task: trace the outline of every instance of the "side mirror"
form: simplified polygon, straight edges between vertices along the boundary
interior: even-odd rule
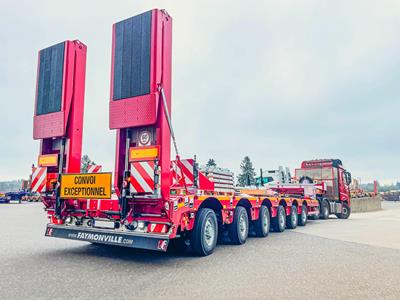
[[[351,177],[351,173],[350,172],[346,172],[344,173],[345,177],[345,180],[347,185],[350,185],[352,181]]]

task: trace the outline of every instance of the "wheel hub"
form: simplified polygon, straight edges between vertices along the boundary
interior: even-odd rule
[[[302,210],[302,218],[303,222],[306,220],[307,216],[305,210]]]
[[[325,203],[323,206],[323,214],[326,218],[329,214],[329,212],[327,204]]]
[[[205,241],[208,246],[210,246],[213,244],[215,237],[215,229],[213,224],[211,220],[209,219],[206,221],[204,234],[205,236]]]
[[[295,210],[293,210],[292,217],[292,223],[295,224],[297,220],[297,212],[296,214]]]
[[[280,224],[283,226],[285,220],[284,219],[285,217],[283,213],[280,213],[279,220],[280,220]]]
[[[264,229],[268,229],[268,225],[267,212],[264,212],[263,217],[263,223]]]
[[[347,207],[344,206],[342,210],[342,213],[345,215],[347,215],[348,212]]]
[[[246,232],[247,228],[247,226],[244,214],[243,213],[240,217],[239,224],[239,229],[241,236],[244,236]]]

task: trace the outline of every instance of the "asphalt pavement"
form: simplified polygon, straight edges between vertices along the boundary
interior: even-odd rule
[[[243,246],[219,245],[213,255],[200,258],[185,254],[152,252],[107,246],[92,245],[88,243],[44,237],[46,219],[41,203],[0,204],[0,299],[86,299],[93,298],[152,299],[200,299],[343,299],[400,299],[400,203],[384,203],[382,211],[352,215],[348,221],[332,218],[328,220],[310,221],[306,227],[279,233],[272,233],[266,238],[250,238]]]

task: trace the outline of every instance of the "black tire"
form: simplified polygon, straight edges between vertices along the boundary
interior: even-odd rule
[[[275,232],[282,232],[285,230],[286,226],[286,213],[285,208],[281,205],[279,205],[277,209],[277,216],[273,218],[271,224],[274,231]]]
[[[320,210],[320,219],[328,219],[329,217],[330,212],[329,211],[329,204],[328,200],[324,199],[321,201]]]
[[[293,205],[292,204],[291,210],[289,216],[286,217],[286,222],[288,230],[289,229],[294,229],[296,228],[298,223],[298,219],[297,206]]]
[[[206,256],[213,253],[217,243],[218,237],[218,227],[217,218],[215,213],[212,209],[206,208],[202,208],[197,214],[195,221],[193,230],[191,234],[191,238],[190,240],[192,248],[195,253],[200,256]]]
[[[306,205],[302,205],[301,213],[298,216],[298,225],[301,226],[305,226],[307,222],[307,216],[308,212],[307,211],[307,207]]]
[[[336,216],[340,219],[348,219],[351,213],[351,208],[345,203],[344,202],[342,209],[342,213],[336,214]]]
[[[249,222],[247,212],[245,208],[240,206],[237,206],[234,212],[233,221],[229,226],[228,231],[228,232],[230,240],[233,244],[240,245],[245,243],[247,239],[249,231]]]
[[[253,223],[256,236],[259,237],[265,237],[268,235],[270,228],[270,214],[268,209],[265,205],[261,205],[259,212],[259,218]]]

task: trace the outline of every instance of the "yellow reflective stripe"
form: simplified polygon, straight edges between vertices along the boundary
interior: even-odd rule
[[[130,160],[155,159],[158,157],[158,148],[156,147],[147,148],[143,148],[133,147],[135,148],[130,148],[129,155]]]
[[[49,166],[57,166],[58,164],[58,154],[49,154],[47,155],[40,155],[38,161],[38,165],[42,167]]]

